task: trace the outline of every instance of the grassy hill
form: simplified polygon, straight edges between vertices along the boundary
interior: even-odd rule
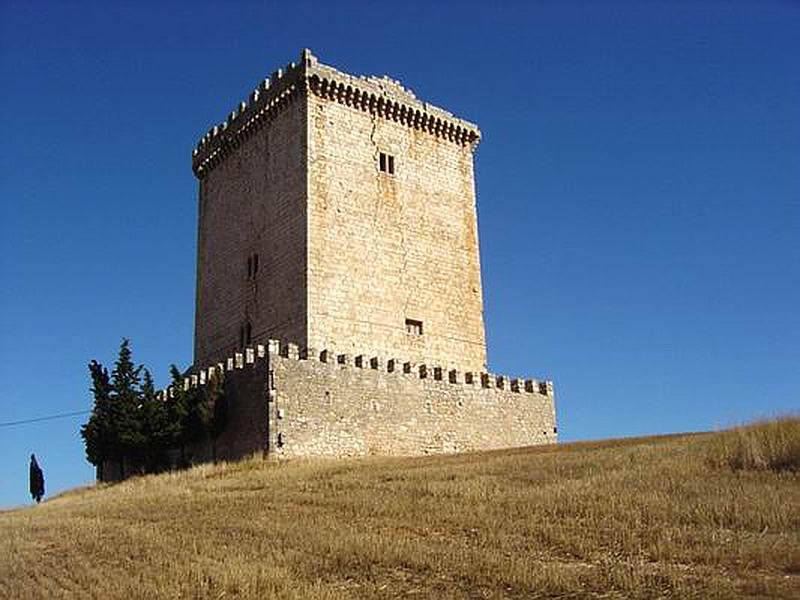
[[[322,598],[749,597],[800,598],[800,474],[797,470],[733,467],[730,434],[705,434],[576,444],[451,456],[405,459],[299,460],[280,464],[255,460],[135,479],[117,485],[75,490],[31,508],[0,513],[0,598]]]

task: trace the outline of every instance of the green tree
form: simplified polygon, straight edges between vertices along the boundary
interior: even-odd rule
[[[104,460],[111,458],[115,450],[114,432],[111,387],[108,372],[99,362],[93,360],[88,364],[92,383],[91,391],[94,398],[92,413],[87,423],[82,426],[81,433],[85,443],[87,460],[92,464],[101,468]]]
[[[197,388],[184,389],[184,377],[176,365],[172,364],[169,369],[172,379],[172,396],[169,408],[173,434],[172,441],[172,446],[180,448],[181,460],[181,466],[186,466],[186,446],[196,440],[196,420]]]
[[[142,454],[142,459],[148,472],[156,472],[162,470],[166,461],[166,453],[172,443],[173,436],[167,400],[157,397],[152,377],[146,367],[143,371],[141,388],[140,392],[141,398],[141,418],[142,432],[145,442]]]
[[[112,406],[112,412],[114,419],[115,457],[119,460],[122,478],[125,476],[125,457],[140,457],[147,442],[143,431],[140,388],[140,381],[142,366],[135,366],[132,360],[132,355],[128,339],[123,339],[115,366],[111,374]]]
[[[141,366],[134,366],[129,339],[123,339],[120,346],[118,357],[110,377],[106,369],[94,359],[89,365],[94,399],[93,410],[88,422],[81,428],[81,434],[85,441],[87,459],[93,464],[102,466],[103,461],[113,459],[120,464],[121,477],[125,476],[125,457],[139,457],[148,442],[143,430],[142,399],[140,383]]]
[[[211,441],[212,457],[216,461],[216,440],[226,425],[227,419],[227,404],[224,392],[224,375],[213,373],[204,387],[195,386],[184,389],[184,377],[175,365],[171,365],[170,369],[173,381],[173,390],[175,413],[181,417],[181,424],[176,446],[180,447],[182,460],[185,464],[185,450],[187,446],[207,441]]]

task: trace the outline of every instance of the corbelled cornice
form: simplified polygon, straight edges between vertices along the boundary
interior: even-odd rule
[[[475,146],[481,137],[477,125],[456,117],[447,111],[418,100],[410,90],[403,88],[400,83],[386,77],[354,77],[322,63],[306,48],[301,54],[301,64],[292,63],[275,72],[252,92],[247,102],[242,101],[224,122],[211,128],[199,141],[193,153],[192,166],[197,177],[201,178],[223,160],[235,148],[297,98],[310,92],[320,97],[403,124],[457,144]]]

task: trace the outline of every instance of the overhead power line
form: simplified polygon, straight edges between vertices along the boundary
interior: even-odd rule
[[[92,410],[82,410],[80,411],[75,411],[44,416],[35,418],[4,422],[0,422],[0,427],[7,427],[27,424],[44,421],[81,415],[90,413]]]

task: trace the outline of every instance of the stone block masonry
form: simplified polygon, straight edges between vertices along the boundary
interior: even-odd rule
[[[303,51],[300,64],[290,64],[266,80],[219,125],[202,138],[193,154],[193,168],[200,182],[194,364],[205,364],[247,344],[263,343],[268,338],[287,339],[301,346],[323,347],[334,344],[375,354],[401,354],[419,362],[440,361],[475,370],[485,369],[486,356],[473,167],[473,153],[480,135],[476,126],[417,99],[411,92],[389,78],[354,77],[319,62],[309,51]]]
[[[192,168],[199,181],[197,280],[194,368],[183,386],[207,385],[212,369],[224,373],[229,422],[212,449],[199,444],[191,460],[236,459],[258,451],[273,457],[314,456],[409,455],[503,448],[557,441],[552,383],[488,374],[475,189],[474,154],[481,136],[478,126],[417,98],[413,92],[391,78],[353,76],[323,63],[305,49],[298,62],[277,70],[200,139],[192,155]]]
[[[553,387],[551,382],[515,378],[487,373],[463,372],[443,366],[411,363],[402,359],[343,354],[330,350],[316,351],[273,340],[266,345],[246,349],[211,369],[223,370],[230,420],[216,444],[217,459],[235,460],[256,452],[275,458],[307,456],[420,455],[496,449],[557,442]],[[187,377],[184,386],[204,385],[209,377]],[[194,460],[209,459],[210,450],[199,448],[194,450]]]

